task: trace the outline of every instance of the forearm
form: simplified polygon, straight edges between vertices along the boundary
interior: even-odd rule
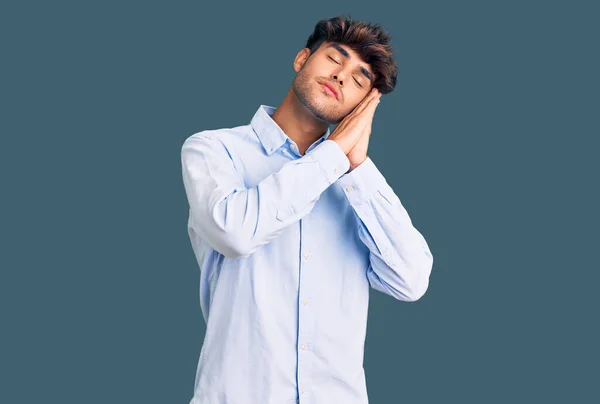
[[[251,188],[245,188],[242,179],[236,177],[233,169],[222,162],[225,154],[217,140],[198,137],[187,139],[182,148],[183,179],[195,231],[203,237],[211,247],[229,257],[246,257],[282,233],[285,228],[303,217],[311,211],[320,195],[348,169],[349,161],[335,142],[327,140],[300,159],[290,161]]]

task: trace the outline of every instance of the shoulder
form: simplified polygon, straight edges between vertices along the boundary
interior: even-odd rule
[[[251,142],[253,138],[254,132],[250,125],[244,125],[228,128],[208,129],[197,132],[184,139],[183,146],[187,143],[198,141],[215,141],[224,145],[245,142]]]
[[[193,134],[186,138],[181,148],[181,155],[183,160],[194,159],[200,156],[205,159],[214,159],[220,161],[230,161],[236,168],[244,158],[248,151],[255,147],[248,147],[255,143],[258,143],[258,139],[251,125],[244,125],[235,127],[214,129],[207,129]]]

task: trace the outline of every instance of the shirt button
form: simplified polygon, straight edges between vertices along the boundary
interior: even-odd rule
[[[305,350],[307,349],[307,344],[305,343],[303,344],[302,345],[302,349]]]
[[[336,167],[334,170],[335,173],[338,173],[339,171],[340,170]]]
[[[308,305],[309,300],[308,302],[308,300],[304,300],[303,303],[305,306]]]
[[[353,190],[353,186],[350,185],[346,187],[346,189],[348,192],[352,192]]]
[[[312,255],[310,255],[312,254],[308,252],[304,254],[304,256],[306,259],[310,259]]]
[[[291,148],[295,150],[297,149],[297,146],[294,144],[293,145],[292,143]]]
[[[301,388],[300,391],[301,394],[304,394],[305,390],[304,388]]]

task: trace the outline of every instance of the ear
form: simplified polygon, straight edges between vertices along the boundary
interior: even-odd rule
[[[298,72],[303,66],[306,61],[310,55],[310,49],[308,48],[303,48],[296,56],[294,60],[293,66],[295,71]]]

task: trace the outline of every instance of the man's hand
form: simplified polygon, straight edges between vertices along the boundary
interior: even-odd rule
[[[371,125],[369,125],[369,130],[364,132],[355,145],[350,151],[347,155],[350,162],[350,167],[348,172],[352,171],[355,168],[361,164],[366,160],[367,156],[368,145],[370,137],[371,131]],[[380,101],[380,97],[376,100],[377,106]]]
[[[373,116],[381,95],[378,90],[374,88],[337,126],[327,139],[334,140],[342,149],[347,156],[353,148],[359,141],[359,140],[365,136],[368,138],[360,141],[367,141],[370,135]],[[360,159],[361,152],[361,148],[365,150],[364,152],[366,155],[366,146],[361,146],[353,157],[355,161]]]
[[[366,160],[367,156],[368,145],[370,137],[371,132],[372,120],[369,126],[369,130],[364,132],[355,145],[350,151],[347,155],[350,162],[349,172],[361,164]],[[379,104],[380,100],[381,94],[379,94],[375,107]]]

